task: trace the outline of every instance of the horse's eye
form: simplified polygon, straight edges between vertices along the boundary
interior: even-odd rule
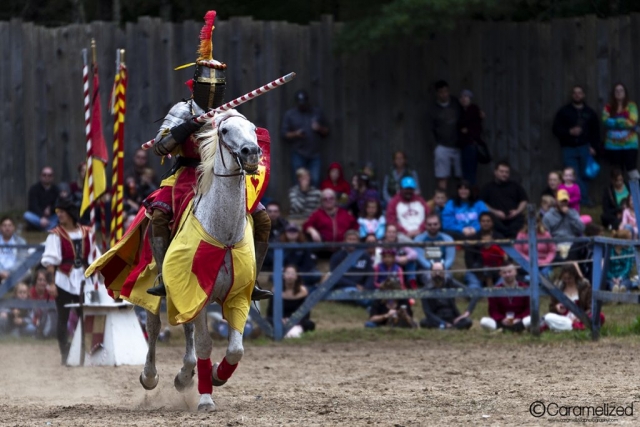
[[[226,135],[228,131],[226,128],[224,129],[221,130],[221,131],[223,135]]]

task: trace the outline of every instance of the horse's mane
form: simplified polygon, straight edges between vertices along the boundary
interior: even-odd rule
[[[198,167],[199,177],[196,190],[198,194],[202,194],[208,192],[212,185],[214,176],[213,172],[214,160],[218,145],[218,129],[215,123],[219,123],[219,118],[221,119],[230,116],[236,116],[245,117],[233,109],[229,110],[215,115],[201,130],[196,136],[200,144],[199,146],[201,159],[201,163]]]

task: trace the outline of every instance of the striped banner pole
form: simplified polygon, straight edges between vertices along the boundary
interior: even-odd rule
[[[112,113],[114,116],[114,132],[112,175],[112,192],[111,209],[112,213],[111,224],[111,246],[114,246],[119,239],[122,238],[123,232],[124,215],[123,211],[124,195],[124,125],[126,108],[125,101],[127,77],[126,72],[126,67],[124,61],[125,49],[118,49],[116,54],[117,56],[117,72],[115,77],[113,93]]]
[[[260,96],[269,91],[285,84],[296,78],[296,73],[292,72],[273,81],[265,85],[231,101],[219,107],[201,115],[194,119],[202,124],[208,119],[212,117],[217,113],[226,111],[230,109],[234,108]],[[146,150],[152,147],[155,142],[154,138],[142,145],[142,149]]]

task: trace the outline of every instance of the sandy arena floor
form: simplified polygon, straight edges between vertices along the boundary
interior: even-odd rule
[[[60,366],[55,343],[0,343],[1,378],[0,395],[0,425],[17,426],[192,426],[200,425],[244,426],[331,426],[335,425],[434,426],[465,425],[500,426],[547,425],[560,418],[546,415],[536,419],[528,412],[533,401],[566,405],[628,405],[635,400],[640,401],[638,344],[604,340],[598,343],[572,343],[548,345],[473,344],[408,341],[341,343],[329,344],[248,346],[242,364],[227,385],[213,392],[218,411],[210,414],[196,413],[198,398],[195,387],[182,395],[173,389],[172,382],[182,357],[181,347],[161,347],[158,354],[160,383],[155,390],[146,393],[137,381],[141,367],[66,368]],[[638,401],[633,416],[615,418],[615,425],[640,425],[640,405]],[[222,358],[222,348],[214,348],[214,360]]]

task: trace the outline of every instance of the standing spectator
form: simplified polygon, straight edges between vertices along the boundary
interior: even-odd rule
[[[298,169],[303,167],[310,171],[311,183],[317,189],[320,183],[320,173],[321,167],[320,150],[323,144],[323,139],[328,135],[329,131],[320,108],[311,106],[307,92],[301,89],[295,95],[296,107],[289,110],[285,113],[282,124],[281,135],[284,140],[293,144],[291,163],[294,176]]]
[[[22,262],[27,257],[27,252],[24,248],[20,249],[8,247],[0,247],[0,282],[4,281]],[[0,219],[0,245],[25,245],[26,243],[24,239],[15,233],[15,224],[12,218],[6,216],[1,218]]]
[[[433,198],[426,202],[430,213],[437,214],[442,222],[442,213],[445,207],[448,200],[447,197],[446,191],[436,188]]]
[[[543,196],[547,195],[553,197],[555,200],[557,196],[557,191],[562,183],[562,181],[560,173],[556,171],[553,171],[548,174],[547,187],[543,192],[542,195]]]
[[[541,272],[545,277],[549,277],[552,270],[551,264],[555,258],[557,249],[555,243],[551,242],[540,242],[539,240],[551,239],[553,237],[545,228],[540,218],[538,218],[536,222],[536,232],[538,259],[538,266],[542,268]],[[514,244],[514,247],[528,262],[529,259],[529,245],[525,243]],[[526,221],[523,228],[517,235],[516,240],[528,240],[528,224]]]
[[[496,229],[506,237],[511,238],[515,237],[524,224],[524,217],[522,213],[525,210],[528,198],[524,189],[518,184],[510,179],[510,166],[505,160],[497,163],[494,172],[494,181],[487,183],[483,188],[481,192],[480,199],[484,201],[488,209],[494,216]]]
[[[585,103],[585,92],[583,86],[575,85],[572,89],[571,102],[560,109],[556,114],[553,124],[553,133],[558,139],[562,148],[563,163],[564,167],[572,167],[576,173],[575,177],[582,199],[578,201],[584,205],[590,205],[587,179],[585,173],[589,156],[595,156],[600,146],[600,131],[597,113]]]
[[[17,337],[34,336],[36,331],[36,329],[33,323],[33,314],[30,309],[22,308],[10,308],[9,310],[0,312],[0,332],[5,332],[17,338]],[[22,301],[27,301],[29,297],[29,289],[27,284],[21,282],[16,285],[14,290],[15,298]]]
[[[54,173],[52,167],[46,166],[41,170],[40,181],[32,186],[29,190],[28,197],[28,211],[24,213],[24,218],[28,225],[34,229],[39,231],[52,230],[58,223],[58,219],[54,211],[54,207],[59,195],[59,189],[54,183]]]
[[[287,248],[283,250],[283,264],[296,267],[297,274],[301,275],[303,281],[308,290],[312,291],[319,281],[321,276],[316,266],[317,258],[309,249],[297,247],[299,248]],[[284,243],[306,243],[305,236],[295,224],[287,225],[285,233],[280,237],[280,241]]]
[[[630,174],[630,177],[638,178],[637,165],[638,143],[638,135],[637,131],[638,121],[638,111],[636,103],[629,100],[626,87],[620,83],[616,83],[612,89],[609,102],[604,108],[602,118],[606,132],[606,137],[604,146],[610,160],[612,166],[620,168]]]
[[[443,298],[426,298],[422,300],[422,306],[425,316],[420,322],[420,326],[425,328],[456,329],[471,329],[472,323],[470,316],[474,309],[477,302],[477,298],[472,298],[465,312],[461,314],[456,304],[455,298]],[[434,263],[430,280],[426,287],[430,289],[444,289],[459,288],[450,277],[446,277],[442,263]]]
[[[492,287],[499,279],[499,271],[496,269],[506,264],[507,256],[501,247],[491,242],[505,238],[504,236],[495,230],[493,218],[489,212],[480,214],[480,230],[477,238],[485,243],[478,244],[465,248],[465,264],[467,269],[482,270],[478,272],[467,272],[467,274],[475,276],[476,280],[468,278],[468,283],[473,283],[476,281],[483,283],[488,287]]]
[[[296,267],[292,265],[288,265],[284,268],[283,277],[282,308],[283,323],[286,323],[290,318],[306,300],[309,293],[297,271]],[[287,335],[286,338],[299,337],[302,333],[315,330],[315,324],[310,318],[310,311],[301,319],[300,323],[294,326]],[[270,298],[267,310],[267,319],[273,319],[273,298]]]
[[[88,227],[79,225],[77,208],[69,199],[61,199],[55,204],[60,223],[47,237],[41,263],[54,277],[55,283],[50,283],[47,289],[50,295],[55,298],[56,303],[58,323],[56,329],[62,364],[66,364],[69,348],[67,326],[70,310],[66,305],[79,302],[81,282],[85,280],[84,272],[88,265],[96,258],[100,256],[99,249],[92,242],[92,230]]]
[[[443,229],[445,233],[451,236],[456,240],[471,239],[480,230],[479,215],[488,211],[487,207],[483,201],[475,199],[471,191],[471,186],[470,182],[463,180],[458,186],[457,191],[457,195],[452,199],[448,201],[442,213],[442,219]]]
[[[340,205],[346,205],[351,189],[349,182],[344,177],[343,169],[341,163],[335,162],[330,164],[328,172],[328,176],[321,184],[320,190],[331,189],[335,192]]]
[[[634,249],[630,246],[616,245],[611,248],[609,266],[607,273],[607,282],[609,290],[616,292],[625,292],[638,287],[638,283],[631,282],[631,273],[634,266]],[[619,230],[613,232],[613,237],[625,240],[632,240],[632,233],[628,230]]]
[[[551,209],[543,218],[543,223],[546,228],[554,239],[573,238],[581,236],[584,231],[585,226],[576,210],[569,208],[569,195],[566,190],[559,190],[557,197],[558,206]],[[566,259],[575,260],[575,252],[577,248],[572,248],[572,243],[567,242],[565,243],[558,243],[557,247],[560,256],[563,260]]]
[[[380,201],[376,199],[368,199],[358,220],[360,234],[360,238],[364,238],[369,234],[374,234],[379,241],[384,237],[386,222],[385,216],[382,214]]]
[[[491,330],[495,330],[499,328],[516,332],[520,332],[529,326],[524,324],[523,320],[529,316],[530,312],[530,301],[528,296],[523,296],[519,297],[492,297],[488,298],[488,305],[489,317],[483,317],[479,323],[484,329]],[[502,278],[502,282],[496,285],[496,288],[505,288],[509,289],[526,288],[529,286],[522,282],[518,282],[516,278],[517,268],[513,263],[508,263],[501,267],[500,274]]]
[[[365,252],[360,257],[335,284],[334,289],[340,289],[350,292],[359,292],[365,290],[374,290],[373,279],[373,265],[369,254]],[[334,271],[355,249],[354,247],[346,247],[331,256],[330,263],[330,271]],[[345,234],[344,243],[349,244],[355,244],[359,243],[358,232],[354,230],[348,230]],[[367,307],[372,303],[368,300],[354,300],[353,303],[360,306]]]
[[[618,229],[622,219],[623,207],[622,203],[626,198],[630,197],[630,191],[624,179],[622,171],[615,167],[611,172],[610,178],[611,178],[610,185],[605,188],[602,201],[602,210],[601,221],[603,226],[613,230]]]
[[[625,229],[631,232],[633,238],[637,238],[638,234],[638,228],[634,208],[633,201],[632,197],[627,197],[622,203],[624,207],[622,218],[619,228],[621,230]]]
[[[472,103],[473,93],[469,90],[463,90],[460,95],[461,115],[459,124],[460,130],[460,138],[462,173],[465,180],[469,182],[471,186],[476,186],[477,169],[478,161],[477,157],[478,147],[482,143],[483,121],[484,115],[478,105]]]
[[[461,113],[461,108],[457,99],[450,96],[449,86],[446,81],[441,80],[435,83],[435,88],[437,96],[436,101],[432,107],[431,118],[430,122],[431,126],[431,130],[436,146],[434,154],[435,176],[438,182],[438,188],[446,191],[447,184],[447,180],[451,175],[452,166],[454,170],[454,176],[459,178],[462,176],[461,159],[459,145],[459,124]]]
[[[425,220],[429,212],[429,210],[424,199],[414,193],[417,187],[415,180],[411,177],[404,177],[401,182],[401,189],[400,193],[393,197],[388,205],[386,214],[387,224],[396,226],[399,233],[399,241],[411,241],[418,235],[424,232],[425,228]]]
[[[374,266],[375,273],[374,278],[374,285],[378,290],[387,280],[396,280],[400,285],[400,289],[405,289],[404,279],[402,267],[395,263],[396,255],[396,251],[391,248],[386,248],[382,250],[382,261]]]
[[[420,195],[420,191],[418,175],[416,171],[408,167],[407,163],[406,154],[402,151],[396,151],[393,155],[393,168],[384,177],[382,194],[384,203],[386,204],[390,203],[391,199],[400,191],[400,183],[404,177],[412,177],[416,183],[415,193]]]
[[[297,184],[290,189],[289,193],[290,209],[290,213],[307,217],[320,206],[321,192],[315,187],[311,185],[311,178],[308,170],[304,168],[299,168],[296,172]]]
[[[358,225],[356,219],[344,209],[337,206],[336,201],[335,192],[330,189],[324,189],[321,194],[321,203],[320,208],[313,212],[307,221],[304,223],[303,228],[310,236],[314,242],[340,242],[344,240],[345,234],[348,230],[358,230]]]
[[[354,217],[359,217],[364,211],[366,202],[370,200],[381,201],[378,192],[370,186],[369,178],[368,174],[360,173],[355,177],[356,184],[355,188],[352,189],[349,197],[348,208],[350,210]]]

